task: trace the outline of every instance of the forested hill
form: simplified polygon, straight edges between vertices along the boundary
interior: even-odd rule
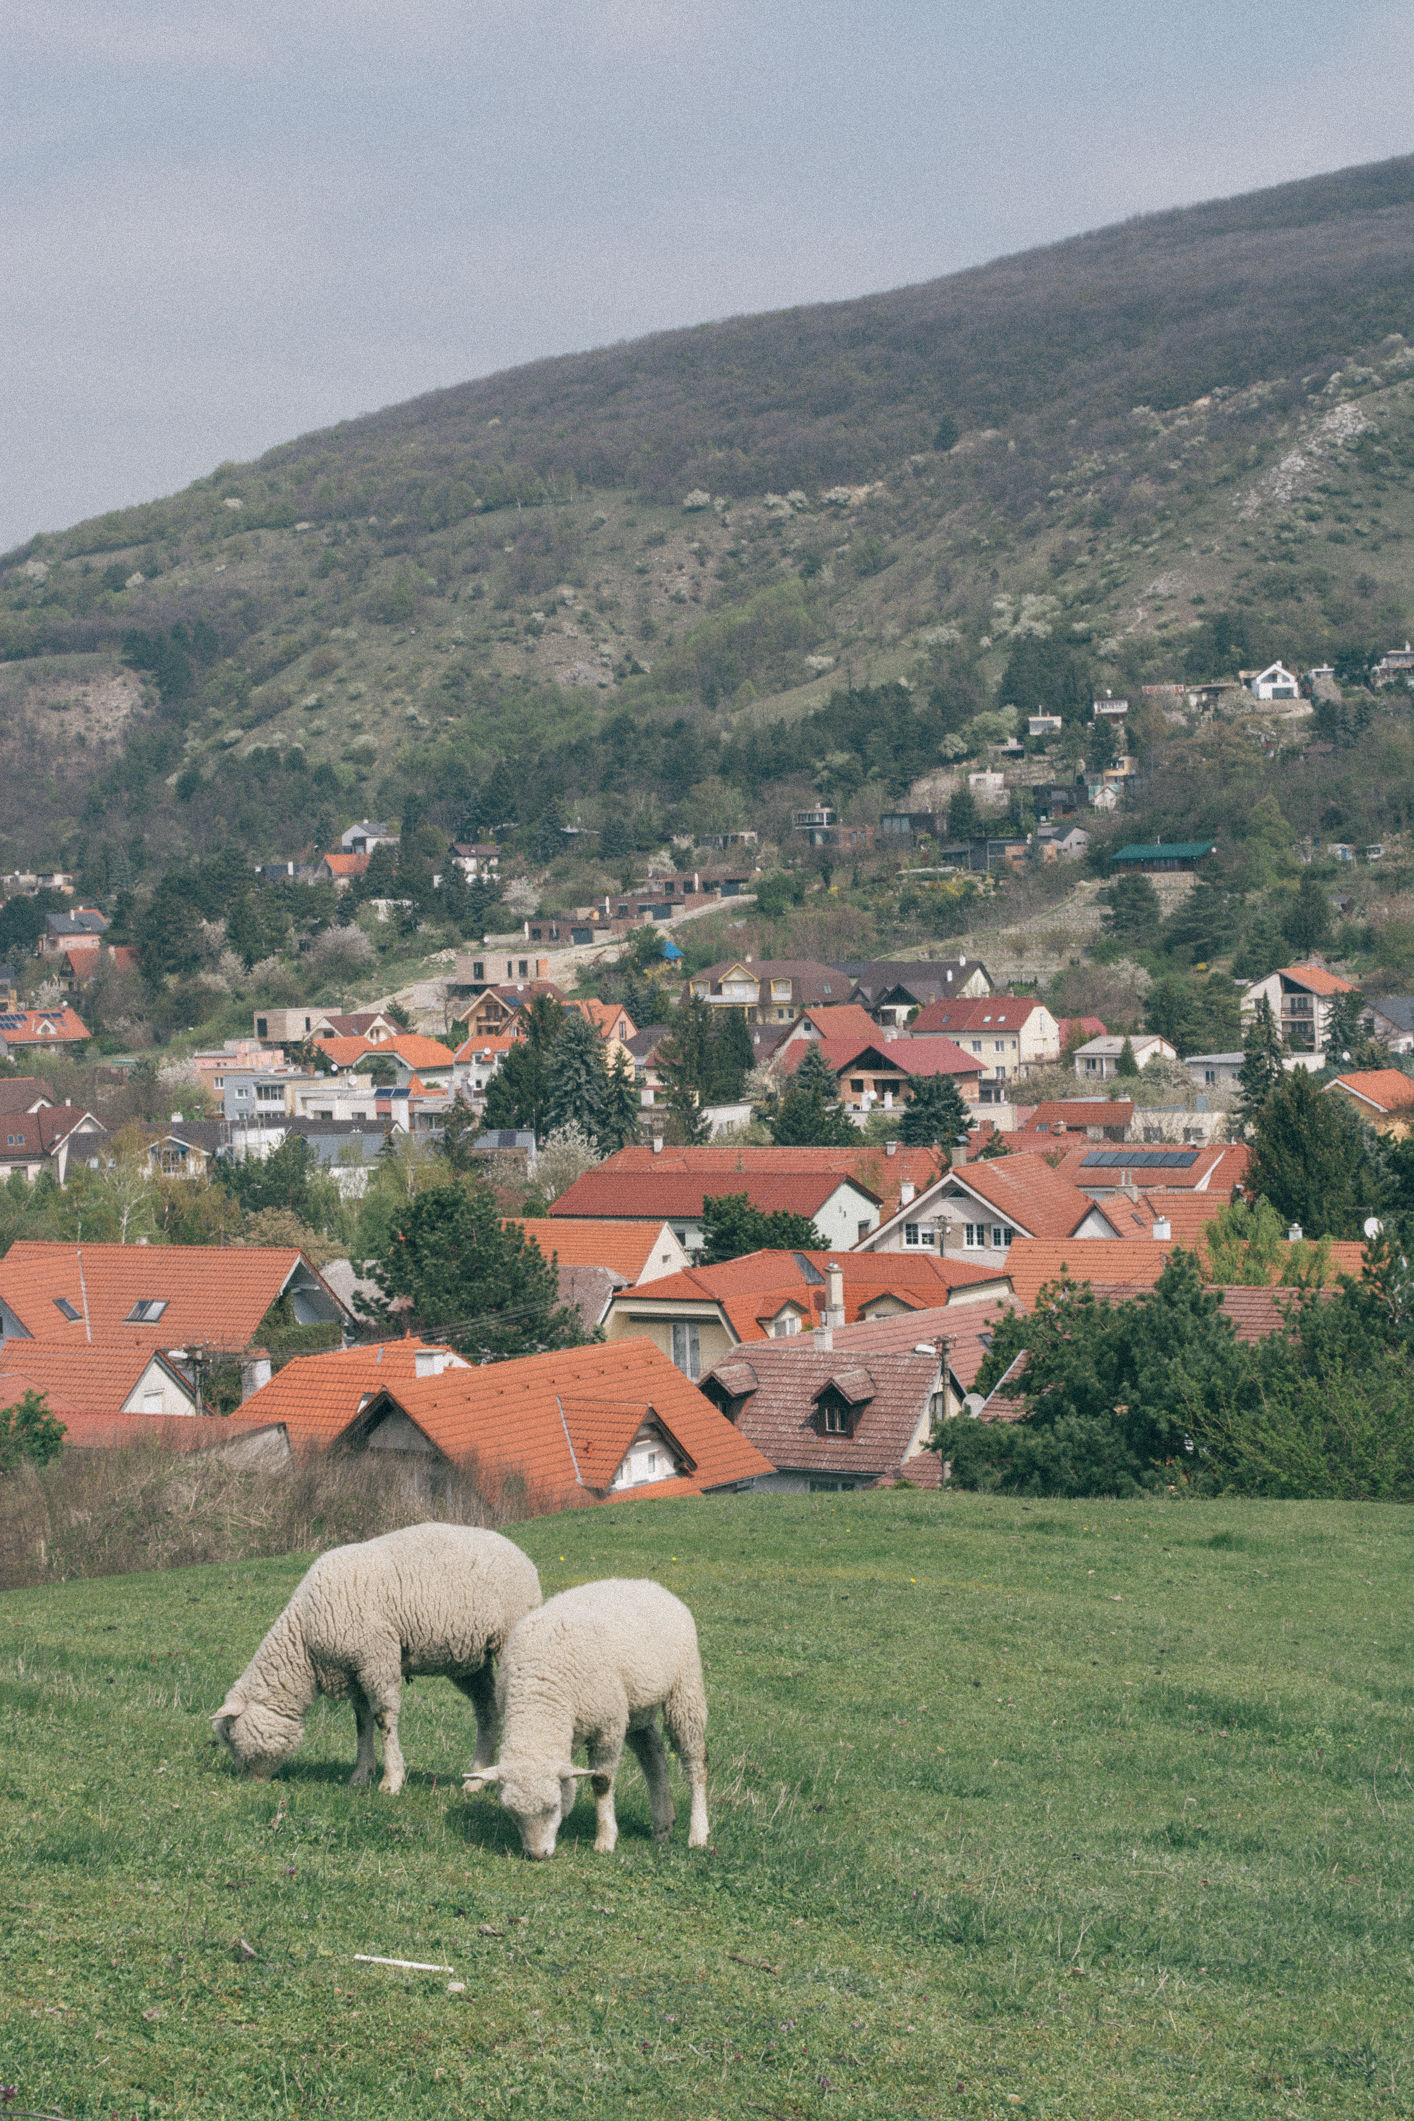
[[[669,830],[721,829],[763,801],[763,771],[785,784],[897,794],[941,735],[940,761],[983,751],[1019,641],[1049,644],[1030,689],[1080,702],[1090,685],[1200,674],[1213,659],[1359,660],[1408,628],[1414,548],[1414,336],[1414,157],[1114,227],[901,292],[688,329],[464,384],[276,448],[252,465],[224,465],[180,494],[33,540],[0,568],[0,861],[89,867],[97,891],[119,846],[122,874],[225,841],[258,858],[295,856],[332,824],[425,791],[440,826],[461,822],[501,761],[514,766],[522,825],[554,806],[592,826],[630,800],[640,845]],[[910,686],[929,713],[894,756],[883,736],[897,705],[874,717],[874,754],[850,748],[848,714],[773,763],[762,728],[824,708],[833,689],[866,681]]]

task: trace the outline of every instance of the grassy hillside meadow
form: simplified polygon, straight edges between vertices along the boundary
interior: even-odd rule
[[[598,1574],[654,1575],[698,1614],[711,1700],[712,1847],[688,1855],[684,1804],[673,1846],[655,1852],[637,1768],[624,1771],[617,1853],[596,1859],[585,1799],[550,1865],[529,1866],[492,1798],[459,1795],[472,1738],[468,1706],[440,1681],[414,1687],[402,1727],[411,1780],[396,1801],[345,1787],[355,1748],[348,1711],[316,1710],[304,1746],[271,1785],[240,1782],[211,1747],[207,1717],[302,1573],[299,1558],[68,1585],[0,1598],[3,1777],[0,2073],[23,2110],[97,2116],[764,2115],[1144,2117],[1408,2114],[1414,2101],[1410,2032],[1409,1592],[1414,1533],[1407,1511],[1323,1506],[1018,1504],[900,1490],[884,1495],[617,1506],[525,1526],[547,1593]],[[450,1965],[452,1976],[358,1967],[358,1951]]]

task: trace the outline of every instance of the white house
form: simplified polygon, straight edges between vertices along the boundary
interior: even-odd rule
[[[1092,704],[1092,722],[1102,719],[1119,720],[1126,718],[1129,710],[1129,703],[1127,699],[1116,699],[1108,692],[1103,699],[1093,699]]]
[[[1240,1004],[1243,1023],[1250,1023],[1262,999],[1266,998],[1283,1043],[1296,1055],[1309,1056],[1317,1066],[1326,1048],[1331,1008],[1337,997],[1356,991],[1351,984],[1324,968],[1310,963],[1279,969],[1248,987]]]
[[[1058,715],[1042,714],[1028,716],[1028,736],[1033,739],[1061,733],[1063,729],[1063,719]]]
[[[1259,701],[1294,700],[1300,697],[1299,679],[1278,661],[1259,672],[1243,674],[1243,681],[1248,692]]]
[[[1103,1081],[1115,1077],[1126,1040],[1118,1034],[1093,1038],[1074,1051],[1075,1074],[1085,1081]],[[1167,1059],[1177,1059],[1176,1048],[1155,1034],[1135,1033],[1129,1040],[1134,1058],[1140,1068],[1157,1055]]]

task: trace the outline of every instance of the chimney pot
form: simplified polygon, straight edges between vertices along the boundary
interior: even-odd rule
[[[843,1270],[835,1260],[828,1260],[826,1264],[826,1300],[824,1323],[828,1328],[841,1327],[845,1324]]]
[[[886,1156],[892,1158],[896,1156],[898,1144],[896,1140],[889,1140],[885,1146]]]
[[[906,1180],[900,1186],[900,1204],[905,1206],[911,1204],[915,1197],[916,1188],[914,1182]]]
[[[418,1379],[430,1378],[440,1376],[443,1371],[445,1358],[443,1350],[423,1348],[415,1352],[415,1374]]]
[[[1152,1236],[1155,1241],[1166,1242],[1171,1240],[1172,1233],[1170,1221],[1167,1217],[1156,1218],[1152,1228]]]
[[[655,1132],[652,1137],[652,1151],[655,1156],[661,1154],[663,1148],[664,1138],[661,1132]]]

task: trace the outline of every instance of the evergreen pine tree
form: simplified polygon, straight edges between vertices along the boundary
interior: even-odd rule
[[[1140,1072],[1130,1036],[1126,1036],[1116,1066],[1116,1077],[1123,1079],[1136,1079]]]
[[[386,1257],[374,1263],[371,1273],[386,1299],[377,1311],[403,1325],[406,1314],[391,1312],[391,1300],[405,1296],[412,1300],[410,1323],[435,1331],[465,1354],[497,1358],[583,1344],[585,1336],[577,1309],[559,1306],[557,1271],[538,1246],[518,1229],[503,1227],[499,1205],[489,1187],[475,1181],[437,1185],[418,1193],[400,1214]]]
[[[703,1107],[711,1084],[712,1063],[713,1011],[704,998],[690,995],[676,1010],[673,1034],[660,1046],[657,1065],[668,1092],[668,1103],[689,1143],[704,1142],[710,1135],[710,1121]]]
[[[599,1145],[605,1154],[611,1154],[637,1139],[641,1107],[632,1064],[621,1049],[613,1058],[606,1076],[603,1126],[598,1136]]]
[[[952,1076],[940,1075],[928,1077],[909,1077],[910,1100],[905,1107],[900,1128],[900,1139],[907,1146],[930,1146],[937,1144],[950,1148],[976,1124],[976,1118],[965,1103]]]
[[[772,1141],[779,1146],[852,1146],[860,1141],[860,1134],[845,1110],[834,1103],[838,1096],[838,1079],[818,1043],[812,1041],[805,1049],[788,1092],[782,1100],[772,1124]]]
[[[1259,1000],[1243,1043],[1243,1062],[1239,1074],[1238,1116],[1243,1136],[1250,1133],[1268,1097],[1284,1075],[1282,1044],[1268,999],[1263,995]]]
[[[807,1046],[795,1073],[793,1089],[824,1100],[832,1100],[838,1096],[838,1079],[818,1043],[812,1040]]]
[[[1265,1196],[1285,1222],[1298,1223],[1307,1238],[1358,1239],[1364,1218],[1380,1207],[1386,1188],[1370,1159],[1365,1131],[1343,1093],[1325,1091],[1305,1068],[1296,1068],[1273,1087],[1257,1117],[1245,1189],[1254,1198]]]
[[[608,1083],[604,1046],[594,1026],[577,1009],[564,1012],[564,1020],[549,1056],[544,1121],[546,1132],[572,1122],[601,1143],[606,1117]]]
[[[750,1032],[741,1011],[731,1008],[717,1010],[711,1049],[711,1101],[715,1103],[735,1103],[742,1097],[745,1078],[756,1062]]]

